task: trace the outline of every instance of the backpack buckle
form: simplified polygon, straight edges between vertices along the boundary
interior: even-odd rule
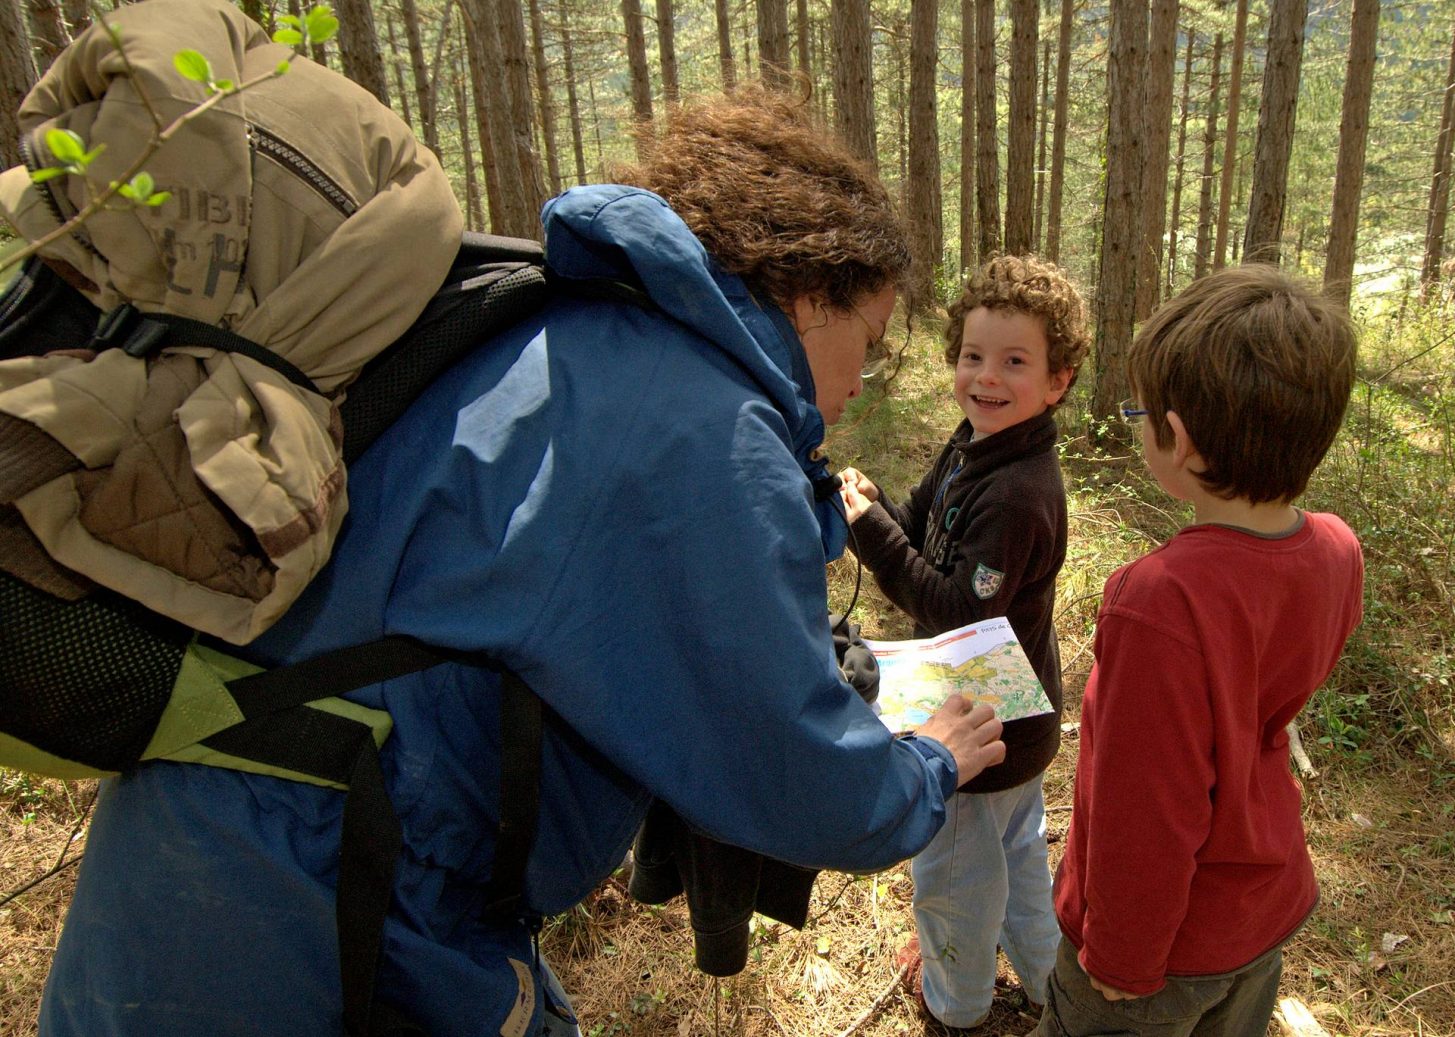
[[[167,333],[167,326],[160,322],[148,320],[130,301],[117,306],[100,318],[88,348],[98,353],[111,348],[120,348],[131,357],[144,358],[150,355],[163,343]]]

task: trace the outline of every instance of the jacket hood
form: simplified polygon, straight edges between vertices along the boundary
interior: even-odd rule
[[[848,527],[836,505],[837,494],[820,491],[833,478],[820,448],[826,427],[815,403],[813,380],[802,344],[786,314],[773,302],[756,297],[741,278],[723,270],[664,199],[652,192],[621,185],[576,187],[547,202],[543,210],[546,264],[554,275],[565,280],[614,280],[640,287],[658,308],[708,341],[743,368],[785,419],[796,459],[823,499],[815,501],[829,559],[842,553]]]

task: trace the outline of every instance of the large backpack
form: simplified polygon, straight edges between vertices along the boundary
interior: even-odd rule
[[[340,698],[346,692],[462,656],[406,638],[388,637],[268,671],[233,656],[228,647],[99,585],[78,600],[63,600],[0,572],[0,766],[66,779],[117,774],[154,758],[199,763],[279,776],[346,790],[337,902],[345,1026],[350,1034],[410,1032],[410,1026],[373,998],[373,982],[402,834],[384,788],[376,751],[391,731],[388,714]],[[398,417],[427,385],[463,354],[543,305],[549,293],[538,242],[466,233],[450,275],[408,333],[366,365],[342,404],[345,461],[352,461]],[[0,360],[93,342],[93,348],[159,347],[175,329],[166,314],[103,314],[37,259],[30,260],[0,298]],[[516,915],[535,823],[542,705],[517,677],[502,669],[502,729],[510,732],[503,761],[504,807],[489,903],[498,915]],[[219,330],[208,345],[236,351],[261,348]],[[0,502],[0,523],[19,522],[8,502]],[[466,657],[468,663],[499,668],[485,658]]]

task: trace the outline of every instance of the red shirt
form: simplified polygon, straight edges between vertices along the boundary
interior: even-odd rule
[[[1318,891],[1300,820],[1300,788],[1290,772],[1285,727],[1331,671],[1362,612],[1363,557],[1353,532],[1334,515],[1305,513],[1300,529],[1275,539],[1216,525],[1189,526],[1157,550],[1117,571],[1107,582],[1095,639],[1095,663],[1084,695],[1073,813],[1055,892],[1056,913],[1086,972],[1115,988],[1144,996],[1162,988],[1165,975],[1214,975],[1243,966],[1290,936],[1314,907]]]

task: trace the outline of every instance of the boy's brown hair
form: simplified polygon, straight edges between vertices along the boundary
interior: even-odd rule
[[[964,320],[967,314],[981,306],[994,310],[1019,312],[1042,319],[1047,343],[1048,371],[1053,374],[1069,368],[1072,373],[1067,389],[1075,384],[1080,365],[1089,351],[1090,341],[1083,300],[1068,275],[1058,265],[1031,255],[996,255],[986,262],[968,278],[958,299],[951,305],[945,335],[945,361],[953,367],[958,363],[963,341]]]
[[[1128,373],[1139,407],[1146,410],[1157,445],[1166,450],[1174,440],[1165,413],[1176,411],[1207,469],[1198,478],[1209,491],[1225,499],[1244,498],[1253,504],[1291,500],[1302,493],[1341,425],[1355,377],[1357,337],[1346,312],[1330,299],[1271,265],[1253,264],[1219,271],[1198,280],[1154,312],[1136,336],[1127,356]]]

